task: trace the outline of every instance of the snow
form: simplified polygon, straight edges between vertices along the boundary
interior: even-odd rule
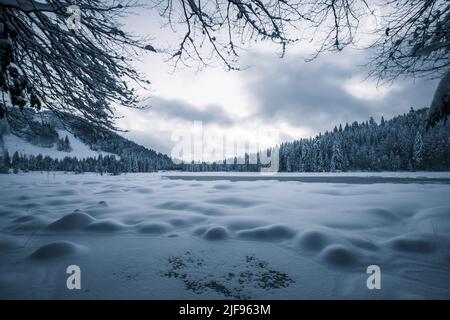
[[[77,157],[78,159],[82,159],[91,157],[96,158],[101,154],[104,156],[113,154],[107,152],[91,150],[89,146],[85,144],[71,133],[65,130],[58,130],[58,134],[60,138],[68,137],[72,150],[71,152],[57,151],[56,144],[52,147],[48,148],[34,145],[12,134],[3,135],[3,140],[4,148],[7,149],[11,157],[16,151],[20,154],[25,155],[34,155],[36,156],[40,154],[44,156],[49,156],[55,159],[62,159],[66,157]]]
[[[257,177],[308,177],[363,177],[390,177],[413,178],[435,178],[439,179],[444,178],[450,178],[450,172],[426,171],[412,171],[408,172],[398,171],[368,172],[354,172],[356,171],[348,172],[262,172],[264,173],[256,172],[192,172],[169,171],[164,172],[164,176],[172,176],[201,177],[205,176],[212,177]]]
[[[176,299],[347,299],[362,298],[413,299],[450,298],[450,184],[386,183],[363,184],[341,183],[306,183],[295,181],[262,180],[252,181],[228,181],[224,173],[215,180],[199,181],[165,178],[179,173],[161,173],[102,176],[91,174],[34,173],[0,176],[0,298],[85,299],[107,298]],[[80,266],[82,290],[66,289],[66,268],[73,264]],[[374,264],[381,267],[381,290],[369,290],[366,285],[368,266]],[[412,177],[430,175],[435,178],[448,177],[448,173],[396,173],[395,176]],[[378,175],[362,173],[354,175]]]

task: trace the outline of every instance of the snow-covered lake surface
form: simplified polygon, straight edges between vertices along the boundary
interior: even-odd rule
[[[172,171],[162,172],[162,176],[167,176],[202,177],[206,176],[211,177],[216,177],[224,179],[231,177],[255,177],[267,179],[272,178],[276,180],[279,177],[289,177],[293,178],[310,177],[388,177],[411,178],[435,178],[439,179],[444,178],[450,178],[450,172],[432,172],[428,171],[406,172],[340,172],[342,173],[334,172],[305,172],[297,173],[299,172],[291,173],[284,172],[278,173],[266,172],[261,173],[257,172],[190,172]]]
[[[450,184],[450,174],[439,172],[416,172],[412,173],[400,172],[395,174],[386,172],[372,173],[303,173],[242,173],[210,172],[194,173],[184,172],[178,173],[171,172],[162,176],[172,180],[207,181],[219,181],[223,180],[236,182],[247,181],[281,181],[285,182],[292,181],[307,183],[334,183],[357,184],[366,184],[395,183],[406,184],[410,183],[417,184]]]
[[[103,298],[142,299],[294,299],[415,298],[420,299],[439,298],[450,299],[450,185],[443,183],[385,183],[363,184],[341,183],[308,183],[297,181],[259,180],[251,181],[226,179],[223,173],[217,179],[189,180],[173,177],[181,173],[165,173],[106,176],[91,174],[34,173],[0,176],[0,298],[87,299]],[[357,176],[450,178],[450,173],[344,173],[335,175],[321,174],[312,176]],[[66,286],[66,267],[74,264],[81,267],[81,290],[68,290]],[[381,290],[368,290],[366,267],[375,264],[381,268]],[[219,176],[207,172],[196,176]],[[255,176],[255,174],[230,174],[234,176]]]

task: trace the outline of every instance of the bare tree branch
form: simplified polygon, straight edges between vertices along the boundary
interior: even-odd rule
[[[138,101],[134,92],[133,84],[146,88],[148,82],[130,66],[131,58],[147,50],[155,51],[146,43],[147,39],[138,39],[122,31],[118,19],[128,10],[137,6],[137,3],[129,1],[106,1],[92,0],[70,1],[51,0],[44,3],[31,0],[0,0],[0,46],[5,49],[1,52],[1,78],[2,94],[9,93],[12,104],[22,108],[26,105],[38,106],[42,105],[60,115],[66,112],[77,114],[90,121],[99,125],[114,128],[113,120],[114,114],[113,103],[134,107]],[[70,15],[66,9],[74,3],[80,8],[81,17],[79,30],[69,30],[66,20]]]

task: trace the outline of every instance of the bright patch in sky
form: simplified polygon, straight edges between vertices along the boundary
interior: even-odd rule
[[[354,97],[359,99],[368,100],[381,100],[385,98],[390,93],[397,89],[397,86],[393,85],[392,86],[386,85],[377,84],[377,82],[372,80],[366,79],[361,76],[355,76],[343,84],[346,91]]]

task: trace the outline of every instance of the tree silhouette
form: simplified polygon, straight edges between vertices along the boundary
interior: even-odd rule
[[[8,98],[12,105],[22,108],[29,106],[40,109],[42,105],[49,109],[62,118],[68,113],[75,114],[101,126],[113,128],[114,102],[126,106],[135,106],[138,101],[130,82],[143,86],[147,84],[141,75],[129,65],[132,57],[144,50],[154,51],[153,47],[146,43],[146,39],[137,39],[122,30],[118,20],[126,11],[136,6],[135,2],[88,0],[69,1],[53,0],[42,2],[31,0],[0,0],[0,83],[3,99],[0,108],[3,115],[7,114]],[[79,24],[71,26],[74,15],[80,17]]]

